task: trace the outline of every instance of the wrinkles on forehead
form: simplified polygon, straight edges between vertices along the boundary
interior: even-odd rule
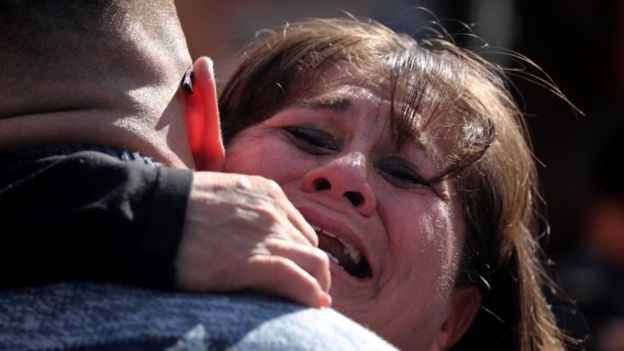
[[[396,142],[397,149],[410,142],[418,142],[426,148],[427,154],[440,170],[439,175],[429,180],[436,181],[455,175],[478,160],[485,151],[493,138],[494,131],[488,117],[481,115],[483,108],[474,105],[468,101],[479,102],[479,98],[473,96],[470,86],[466,80],[470,75],[467,71],[458,68],[446,59],[435,60],[430,54],[407,50],[372,59],[368,62],[341,61],[329,63],[323,68],[317,67],[318,71],[305,74],[290,91],[283,107],[297,103],[320,107],[347,108],[344,99],[340,99],[342,87],[351,85],[366,88],[375,98],[390,101],[390,115],[386,125]]]

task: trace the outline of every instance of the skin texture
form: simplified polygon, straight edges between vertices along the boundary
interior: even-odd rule
[[[260,177],[202,172],[195,175],[185,223],[185,231],[177,256],[178,286],[184,290],[199,291],[235,291],[243,289],[253,289],[278,294],[305,305],[316,307],[328,306],[332,303],[327,293],[330,285],[329,262],[326,254],[317,248],[317,236],[274,182]]]
[[[456,321],[461,300],[472,306],[479,301],[452,288],[459,260],[463,231],[463,223],[449,185],[445,181],[429,185],[425,179],[434,177],[439,170],[431,155],[430,145],[426,147],[416,140],[411,140],[397,148],[386,126],[390,103],[371,90],[360,86],[344,84],[327,93],[296,102],[261,123],[240,132],[229,145],[224,167],[225,172],[260,175],[278,183],[288,198],[314,228],[330,232],[357,248],[370,264],[373,276],[361,279],[353,277],[335,263],[331,263],[331,292],[335,308],[374,330],[399,347],[407,349],[445,349],[456,337],[455,332],[464,328],[466,314],[461,314],[460,323],[449,327],[449,320]]]
[[[186,120],[189,125],[188,136],[192,154],[200,172],[195,173],[185,221],[184,230],[176,260],[177,284],[181,289],[193,291],[235,291],[243,289],[253,289],[280,295],[302,304],[314,307],[330,306],[331,298],[328,294],[330,283],[329,261],[327,255],[317,248],[318,240],[315,232],[290,202],[276,183],[263,177],[217,173],[222,169],[224,153],[219,129],[215,82],[211,61],[206,58],[199,58],[193,66],[193,94],[183,94],[186,110]]]

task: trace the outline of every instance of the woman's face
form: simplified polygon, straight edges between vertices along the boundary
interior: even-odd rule
[[[390,102],[372,90],[356,85],[342,84],[316,96],[296,102],[264,121],[240,132],[230,144],[226,154],[225,171],[265,176],[277,182],[294,205],[318,233],[319,247],[330,254],[331,261],[333,307],[375,331],[400,347],[411,348],[429,348],[451,310],[453,284],[459,262],[463,230],[459,207],[446,181],[431,185],[426,182],[440,171],[433,157],[436,148],[422,140],[409,140],[398,148],[389,131]]]

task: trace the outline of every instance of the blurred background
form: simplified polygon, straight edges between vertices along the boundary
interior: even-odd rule
[[[420,28],[435,18],[420,7],[430,10],[451,33],[461,29],[459,21],[469,25],[475,33],[492,46],[510,49],[529,57],[551,77],[582,114],[547,89],[522,79],[512,77],[515,95],[526,114],[537,158],[541,162],[540,171],[551,234],[543,237],[544,249],[552,259],[555,278],[582,312],[582,319],[569,304],[554,302],[553,306],[563,326],[578,338],[590,335],[584,346],[590,350],[624,350],[624,146],[624,7],[623,0],[469,0],[461,1],[439,0],[342,0],[338,1],[318,0],[177,0],[178,9],[193,57],[208,55],[214,59],[219,82],[223,82],[227,74],[228,63],[243,50],[259,30],[307,17],[331,17],[351,14],[375,19],[396,30],[419,36]],[[508,55],[491,57],[503,66],[519,67]],[[457,39],[473,46],[482,44],[464,38]],[[528,72],[539,75],[539,71],[527,67]]]

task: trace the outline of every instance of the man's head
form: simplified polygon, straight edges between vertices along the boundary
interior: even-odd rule
[[[63,89],[71,84],[76,95],[96,89],[123,85],[132,90],[148,85],[156,86],[169,85],[178,81],[184,71],[190,64],[190,58],[172,1],[166,0],[146,2],[142,1],[99,0],[93,1],[46,1],[10,0],[0,3],[0,38],[3,78],[8,79],[11,90],[22,93],[15,96],[42,93],[39,97],[46,100],[44,93],[50,93],[50,87]],[[145,101],[147,97],[137,97],[136,100]],[[68,95],[65,100],[69,103],[72,97]],[[39,102],[28,101],[30,106]]]
[[[179,89],[180,79],[192,63],[179,22],[173,0],[144,1],[140,0],[48,1],[24,0],[9,0],[0,2],[0,70],[5,88],[0,93],[0,123],[8,136],[0,147],[16,147],[35,144],[76,142],[106,144],[141,151],[164,163],[192,166],[191,156],[186,143],[186,130],[184,126],[185,100]],[[206,77],[195,75],[200,82]],[[22,128],[26,123],[33,128]]]

